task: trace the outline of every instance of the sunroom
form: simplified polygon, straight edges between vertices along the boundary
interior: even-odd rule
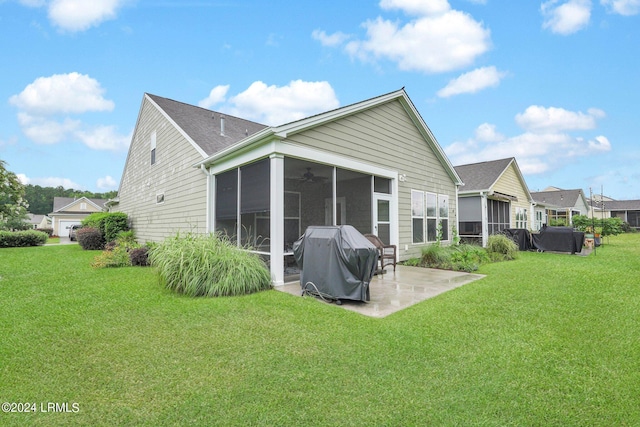
[[[209,204],[209,229],[223,234],[235,240],[238,246],[259,254],[270,267],[274,285],[279,285],[294,279],[299,272],[293,256],[293,244],[304,232],[308,226],[327,225],[352,225],[363,234],[372,233],[377,235],[385,242],[396,244],[398,240],[396,223],[397,211],[397,200],[394,189],[398,173],[371,165],[367,165],[326,153],[308,151],[309,157],[287,155],[282,152],[293,151],[284,143],[278,143],[279,150],[249,162],[236,159],[216,164],[209,168],[210,195]]]

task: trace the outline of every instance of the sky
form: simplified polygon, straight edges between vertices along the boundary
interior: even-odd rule
[[[275,126],[404,88],[454,166],[515,156],[531,192],[551,186],[604,194],[619,200],[640,199],[640,0],[359,0],[355,1],[161,0],[0,0],[0,158],[26,185],[57,186],[99,192],[117,190],[144,93],[149,93]]]

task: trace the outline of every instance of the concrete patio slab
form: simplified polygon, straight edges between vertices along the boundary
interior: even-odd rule
[[[485,277],[484,275],[425,268],[398,265],[395,272],[388,267],[385,274],[374,276],[370,284],[370,301],[366,302],[343,300],[341,305],[336,306],[368,316],[381,318],[437,295]],[[301,289],[300,282],[296,281],[274,288],[280,291],[286,292],[301,297]]]

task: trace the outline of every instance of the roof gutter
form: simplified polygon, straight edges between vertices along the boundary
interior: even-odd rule
[[[269,127],[244,139],[233,145],[232,145],[193,165],[193,167],[200,167],[202,170],[211,164],[216,162],[226,157],[231,154],[236,154],[266,138],[275,135],[274,128]]]

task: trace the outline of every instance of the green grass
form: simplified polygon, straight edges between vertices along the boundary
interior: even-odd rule
[[[82,251],[77,244],[0,250],[0,402],[77,402],[79,413],[0,414],[0,425],[151,425],[305,425],[603,426],[640,424],[640,344],[638,328],[640,321],[640,234],[616,236],[589,257],[525,252],[515,261],[485,265],[478,271],[487,277],[382,319],[369,318],[310,298],[301,298],[273,290],[232,298],[191,298],[174,294],[160,285],[152,268],[92,269],[89,264],[97,252]]]

